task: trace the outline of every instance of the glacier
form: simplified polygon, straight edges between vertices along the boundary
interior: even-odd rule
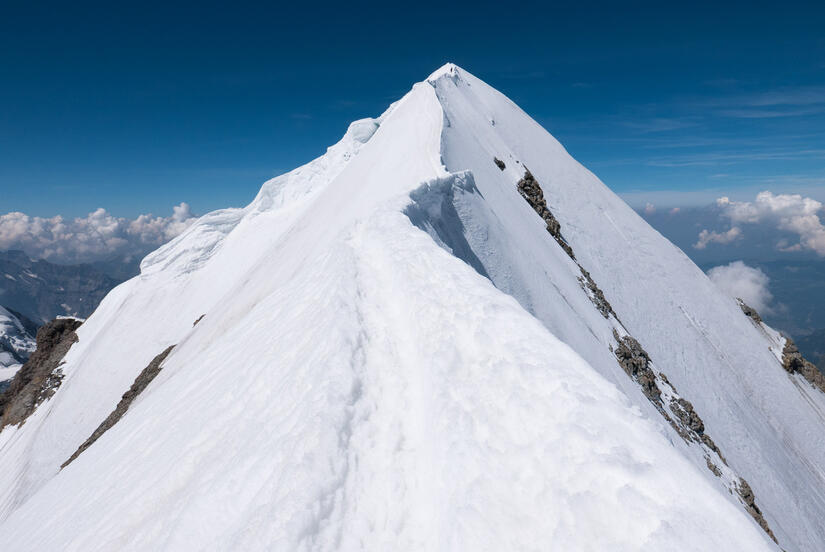
[[[782,336],[745,315],[736,301],[723,295],[685,255],[650,227],[511,100],[461,68],[449,63],[422,81],[378,118],[356,121],[324,156],[266,183],[248,207],[210,212],[143,261],[140,275],[114,288],[77,332],[78,341],[64,357],[62,385],[23,422],[0,429],[0,550],[758,550],[817,551],[825,540],[825,397],[802,378],[781,369]],[[112,427],[64,468],[60,468],[110,414],[150,361],[173,346],[160,371]],[[529,170],[560,229],[555,235],[518,188]],[[658,395],[622,362],[620,352],[635,343]]]

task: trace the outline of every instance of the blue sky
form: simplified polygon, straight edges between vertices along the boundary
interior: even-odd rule
[[[824,200],[825,192],[825,5],[815,2],[699,4],[578,2],[574,5],[508,2],[436,3],[305,3],[257,5],[242,3],[53,3],[6,3],[0,27],[0,213],[16,210],[39,216],[81,216],[100,206],[119,216],[171,212],[171,206],[185,200],[197,212],[248,203],[264,180],[314,158],[339,138],[350,120],[375,115],[446,61],[456,62],[508,95],[563,142],[568,151],[634,204],[681,205],[708,203],[721,195],[751,200],[759,190],[797,192]]]

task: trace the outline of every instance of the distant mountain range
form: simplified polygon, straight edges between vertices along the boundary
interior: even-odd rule
[[[0,305],[17,312],[40,325],[59,315],[68,315],[85,318],[91,314],[105,295],[122,280],[115,279],[94,266],[86,264],[74,265],[58,265],[42,260],[33,260],[21,251],[12,250],[0,253]]]
[[[95,266],[86,264],[74,265],[60,265],[41,260],[33,260],[20,250],[0,252],[0,392],[6,387],[10,379],[28,358],[35,349],[35,337],[39,326],[61,315],[85,318],[89,316],[108,292],[135,271],[134,267],[117,266],[115,273],[122,277],[115,277]]]
[[[6,309],[0,306],[0,393],[8,386],[8,382],[35,349],[35,337],[38,326],[20,313]]]
[[[82,325],[62,319],[41,329],[37,350],[0,400],[0,539],[7,550],[305,550],[723,550],[820,552],[824,541],[825,383],[795,347],[746,305],[728,296],[697,266],[566,152],[562,145],[511,101],[465,70],[447,63],[378,116],[353,122],[342,139],[308,164],[265,183],[251,205],[211,212],[142,261],[142,274],[118,287]],[[22,280],[45,278],[37,267],[24,267]]]

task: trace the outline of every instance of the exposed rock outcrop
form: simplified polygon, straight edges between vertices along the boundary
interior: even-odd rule
[[[78,340],[75,330],[83,323],[79,320],[68,318],[60,318],[47,323],[38,330],[36,337],[37,348],[20,370],[16,374],[10,385],[0,396],[0,429],[10,424],[20,424],[45,400],[53,395],[62,382],[63,374],[59,367],[64,357],[72,345]]]
[[[571,259],[575,260],[575,256],[571,247],[564,238],[561,233],[560,223],[548,208],[541,187],[529,170],[525,168],[525,175],[518,181],[517,186],[520,193],[545,222],[547,230],[554,238]]]
[[[618,321],[618,317],[603,293],[592,278],[589,272],[584,269],[581,265],[578,265],[582,275],[579,279],[579,281],[585,289],[589,291],[588,295],[597,309],[605,318],[609,319],[611,315]]]
[[[614,353],[625,372],[637,382],[646,396],[679,435],[688,443],[695,443],[703,449],[707,467],[715,476],[725,481],[729,489],[736,492],[746,510],[775,543],[776,538],[756,503],[755,496],[747,482],[732,470],[714,441],[705,431],[705,424],[689,401],[679,396],[664,374],[653,372],[649,355],[634,338],[628,335],[621,337],[614,329],[614,336],[617,342]],[[663,397],[667,403],[672,416],[664,410]]]
[[[812,385],[825,393],[825,377],[817,368],[814,364],[805,359],[799,351],[795,343],[791,338],[787,337],[783,350],[782,363],[784,369],[790,374],[800,374]]]
[[[670,405],[670,409],[689,430],[699,435],[704,434],[704,424],[702,420],[695,411],[692,404],[683,398],[679,398],[671,401]]]
[[[764,517],[761,511],[755,503],[755,497],[753,492],[747,481],[742,478],[740,478],[737,490],[748,512],[759,525],[770,537],[775,543],[777,540]]]
[[[499,169],[503,171],[506,167],[505,163],[501,160],[496,157],[494,157],[494,162]]]
[[[679,395],[663,373],[654,371],[651,359],[638,340],[629,335],[609,302],[590,274],[577,260],[572,248],[561,233],[561,225],[548,208],[541,186],[525,166],[525,174],[517,183],[518,191],[545,222],[547,231],[577,265],[581,273],[578,280],[597,310],[607,319],[615,322],[613,333],[616,344],[610,348],[625,373],[639,385],[643,393],[662,416],[685,442],[701,448],[708,468],[714,475],[724,481],[729,491],[735,491],[748,512],[776,543],[776,538],[755,503],[755,496],[748,484],[731,469],[715,442],[705,431],[704,422],[695,410],[692,403]],[[757,312],[740,300],[739,304],[744,313],[760,324],[761,320]],[[789,357],[792,367],[801,372],[810,373],[811,363],[802,364],[794,357]],[[624,335],[620,335],[616,328],[622,328]]]
[[[799,374],[813,386],[821,391],[825,392],[825,375],[817,368],[815,364],[807,360],[799,350],[795,342],[789,337],[785,336],[785,343],[782,353],[782,366],[790,375]],[[761,324],[763,321],[756,310],[749,306],[741,299],[736,299],[744,314],[753,320],[756,324]]]
[[[705,456],[706,464],[709,470],[717,477],[722,477],[722,473],[720,469],[713,463],[709,456]]]
[[[750,318],[758,324],[761,324],[763,321],[757,311],[748,305],[741,299],[736,299],[739,305],[744,314]]]
[[[654,403],[661,405],[661,391],[657,384],[655,375],[650,366],[650,358],[638,341],[629,335],[621,337],[614,329],[614,336],[617,342],[617,346],[614,352],[619,363],[626,373],[639,383],[645,396]]]
[[[517,183],[518,190],[522,196],[545,222],[547,230],[565,252],[577,265],[581,273],[579,280],[582,286],[587,292],[589,297],[598,310],[604,317],[609,319],[611,315],[618,320],[615,312],[602,291],[596,284],[588,271],[578,263],[572,248],[562,234],[560,224],[547,206],[541,186],[529,170],[525,168],[525,174]]]
[[[61,465],[62,468],[68,465],[87,449],[101,436],[118,422],[127,411],[132,402],[142,393],[149,384],[161,371],[161,365],[174,347],[174,345],[169,347],[159,354],[141,371],[128,391],[122,397],[118,404],[105,420],[100,424],[86,441],[80,445],[70,458]]]

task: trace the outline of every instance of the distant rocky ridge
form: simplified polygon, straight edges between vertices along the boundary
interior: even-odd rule
[[[112,292],[74,337],[65,332],[42,363],[31,360],[16,381],[36,372],[43,382],[16,388],[35,392],[23,407],[64,383],[27,418],[0,431],[0,532],[4,548],[19,550],[109,550],[120,542],[146,549],[180,548],[289,549],[395,548],[524,549],[542,542],[563,550],[773,550],[819,552],[825,539],[822,467],[825,451],[814,437],[825,432],[825,396],[782,367],[782,336],[747,316],[675,247],[650,228],[523,111],[488,85],[448,63],[378,118],[359,121],[323,157],[265,184],[251,205],[204,215],[186,234],[144,260],[143,274]]]
[[[58,265],[42,260],[33,260],[21,251],[13,251],[0,252],[0,304],[23,315],[39,325],[43,324],[59,315],[64,315],[85,318],[89,316],[107,293],[121,281],[109,276],[91,265]]]
[[[12,310],[7,309],[0,305],[0,393],[7,388],[11,378],[28,358],[35,349],[35,335],[37,331],[37,325],[23,315]]]
[[[37,349],[14,377],[9,387],[0,394],[0,429],[9,424],[15,425],[21,423],[45,400],[52,396],[63,380],[61,365],[63,358],[70,348],[77,340],[76,329],[81,325],[81,321],[69,318],[60,318],[46,324],[37,331]]]
[[[119,283],[137,271],[133,266],[124,264],[115,272],[91,265],[59,265],[42,260],[34,260],[21,251],[0,251],[0,393],[10,386],[12,378],[35,350],[35,337],[40,326],[60,316],[69,316],[85,319],[91,314],[106,294]]]

